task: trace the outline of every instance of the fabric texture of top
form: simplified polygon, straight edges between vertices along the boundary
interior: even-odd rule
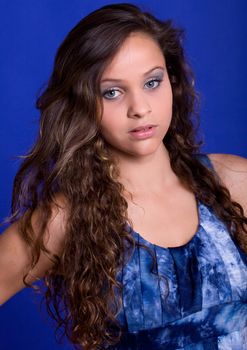
[[[211,208],[206,206],[197,199],[197,203],[199,223],[196,233],[189,242],[182,246],[169,248],[165,248],[151,243],[143,238],[139,232],[131,231],[137,241],[149,247],[156,258],[156,265],[152,266],[152,257],[146,249],[136,246],[130,259],[118,275],[118,279],[123,283],[123,307],[118,317],[123,327],[123,335],[120,342],[109,349],[124,350],[132,349],[145,350],[155,349],[170,350],[176,349],[197,350],[247,350],[247,256],[237,245],[222,221],[218,219]],[[212,169],[212,165],[207,155],[200,154],[196,155],[203,164]]]

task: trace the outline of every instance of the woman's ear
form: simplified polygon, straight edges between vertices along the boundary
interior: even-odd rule
[[[170,81],[171,84],[175,84],[177,83],[177,79],[174,73],[171,65],[169,64],[167,67],[167,69]]]
[[[175,75],[171,75],[170,78],[171,85],[172,84],[176,84],[177,83],[177,79]]]

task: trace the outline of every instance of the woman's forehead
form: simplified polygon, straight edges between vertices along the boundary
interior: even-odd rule
[[[146,34],[140,33],[134,33],[127,37],[109,64],[105,69],[102,76],[102,80],[111,79],[111,77],[118,80],[118,77],[123,76],[134,70],[136,72],[140,72],[140,74],[144,74],[153,67],[158,66],[165,67],[165,59],[163,53],[160,48],[156,41],[150,36]]]

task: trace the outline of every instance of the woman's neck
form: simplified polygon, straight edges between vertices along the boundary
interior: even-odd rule
[[[178,182],[178,178],[171,168],[170,164],[170,160],[168,152],[163,143],[162,143],[155,153],[145,156],[135,157],[131,156],[122,156],[118,155],[117,158],[120,174],[119,181],[124,185],[125,189],[133,194],[144,193],[160,193],[160,192],[164,193],[164,190],[169,187],[172,186]]]

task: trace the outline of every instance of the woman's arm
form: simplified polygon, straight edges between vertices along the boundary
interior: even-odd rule
[[[229,191],[231,195],[232,199],[239,203],[243,207],[246,217],[247,215],[247,159],[239,156],[227,154],[208,154],[209,157],[216,171],[223,183]]]
[[[16,222],[7,228],[0,236],[0,305],[7,301],[10,298],[19,291],[25,287],[22,278],[30,270],[31,254],[30,247],[23,240],[18,229],[18,223]],[[64,198],[60,197],[55,200],[59,205],[59,207],[52,207],[52,216],[48,223],[44,238],[46,247],[53,253],[59,255],[62,253],[63,249],[64,238],[66,218],[66,207]],[[37,264],[26,280],[31,284],[45,275],[46,271],[52,267],[52,261],[41,251],[40,259]],[[35,211],[32,217],[32,222],[34,233],[38,231],[39,226],[38,217],[38,211]]]

